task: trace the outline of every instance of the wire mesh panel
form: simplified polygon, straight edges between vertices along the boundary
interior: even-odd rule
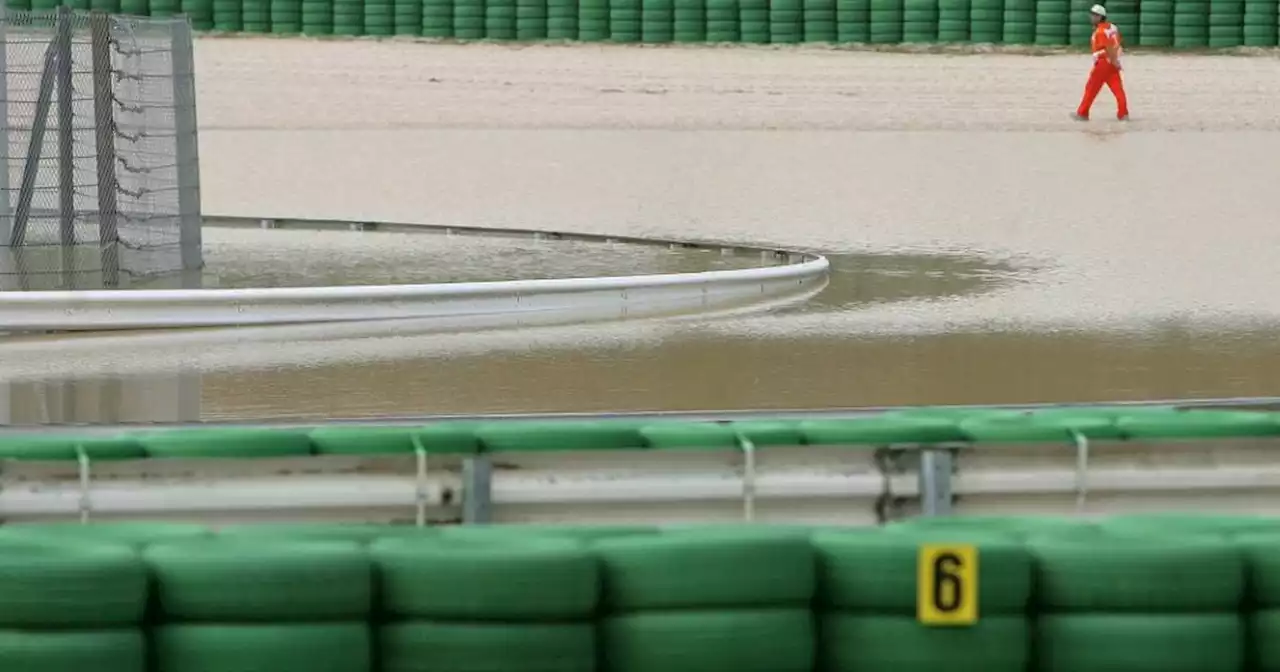
[[[166,277],[183,277],[201,269],[199,186],[190,28],[185,19],[153,19],[75,12],[64,6],[53,12],[6,11],[0,21],[5,96],[0,113],[6,138],[0,141],[0,187],[0,290],[124,288]]]

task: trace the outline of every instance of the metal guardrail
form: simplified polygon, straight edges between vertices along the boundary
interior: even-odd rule
[[[612,316],[636,317],[725,308],[812,290],[825,284],[829,262],[819,254],[734,245],[729,251],[745,250],[783,261],[786,265],[693,273],[407,285],[189,290],[0,292],[0,324],[10,331],[84,331],[307,324],[403,320],[435,320],[462,328],[469,322],[524,324],[528,320],[545,324],[551,315],[568,322]],[[358,231],[432,231],[449,235],[488,235],[486,229],[404,224],[347,222],[345,228]],[[209,217],[211,223],[323,229],[342,225],[331,220],[243,220]],[[494,228],[494,235],[633,243],[639,239]],[[706,243],[643,241],[648,244],[688,247],[713,247]]]

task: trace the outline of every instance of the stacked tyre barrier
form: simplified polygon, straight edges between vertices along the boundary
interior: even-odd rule
[[[446,421],[419,426],[343,425],[278,429],[234,427],[140,431],[115,434],[33,434],[0,436],[0,460],[86,462],[132,460],[294,458],[323,456],[411,455],[416,453],[458,455],[559,451],[733,450],[747,442],[760,447],[811,446],[861,446],[1007,443],[1075,445],[1081,438],[1096,442],[1201,440],[1280,437],[1280,413],[1241,410],[1181,409],[1172,406],[1120,407],[1096,407],[1017,410],[994,408],[915,408],[832,419],[798,420],[689,421],[684,420]]]
[[[743,672],[894,672],[954,667],[967,672],[1272,672],[1280,667],[1280,519],[1151,514],[1100,520],[1025,518],[920,518],[873,528],[739,526],[630,527],[510,526],[446,528],[361,524],[263,524],[215,529],[168,523],[22,524],[0,528],[0,668],[8,672],[457,672],[658,672],[731,669]]]
[[[760,43],[885,44],[959,43],[1087,47],[1092,30],[1088,13],[1095,0],[68,0],[73,8],[158,17],[188,14],[195,29],[228,32],[356,36],[407,36],[464,40],[683,43]],[[1280,0],[1105,0],[1110,20],[1119,27],[1126,46],[1194,49],[1277,46],[1280,34]],[[9,8],[49,11],[67,0],[7,0]]]

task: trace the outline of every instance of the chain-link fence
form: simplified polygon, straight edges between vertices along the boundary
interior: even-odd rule
[[[201,260],[198,163],[191,33],[186,19],[151,19],[72,11],[64,6],[53,12],[3,11],[0,17],[0,70],[3,74],[5,97],[0,103],[3,137],[0,142],[0,255],[0,290],[124,288],[162,276],[198,276]]]

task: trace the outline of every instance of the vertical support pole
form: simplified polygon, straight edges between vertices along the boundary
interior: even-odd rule
[[[200,271],[203,267],[200,197],[200,181],[192,29],[185,17],[172,22],[172,50],[175,147],[177,168],[182,274],[184,287],[199,287]]]
[[[4,3],[0,2],[0,247],[7,247],[10,239],[12,227],[12,215],[10,199],[10,191],[12,187],[10,180],[10,126],[8,110],[8,87],[9,79],[7,53],[8,41],[8,10]],[[7,255],[0,255],[0,267],[4,266]],[[0,268],[0,273],[7,273],[6,268]]]
[[[13,404],[12,393],[12,383],[5,381],[0,381],[0,426],[12,424],[12,408]]]
[[[112,79],[113,71],[110,48],[112,19],[108,13],[94,10],[90,16],[90,24],[95,120],[95,136],[99,225],[99,240],[103,287],[112,289],[119,288],[119,251],[115,133],[114,98]]]
[[[57,56],[56,80],[57,90],[56,112],[58,133],[59,209],[60,236],[59,242],[62,259],[62,288],[75,289],[75,256],[74,147],[74,125],[72,51],[72,9],[66,5],[60,5],[57,11],[55,45]]]
[[[951,514],[952,494],[951,480],[952,466],[952,455],[947,449],[927,448],[920,451],[919,488],[923,516],[939,516]]]
[[[487,456],[476,456],[463,460],[463,524],[484,524],[491,522],[492,480],[492,464]]]

